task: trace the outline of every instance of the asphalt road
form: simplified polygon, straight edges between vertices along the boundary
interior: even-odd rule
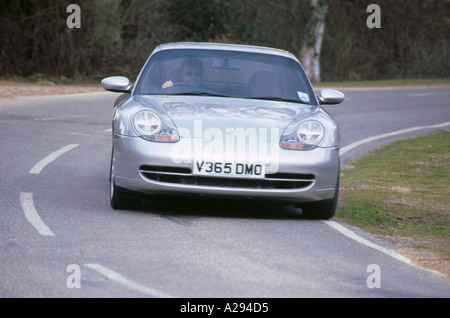
[[[0,188],[0,297],[173,297],[180,298],[205,297],[234,298],[249,297],[286,298],[309,297],[450,297],[450,280],[438,274],[416,266],[396,253],[396,247],[356,228],[333,221],[314,221],[302,219],[295,209],[253,202],[201,199],[169,199],[147,200],[140,210],[117,211],[110,209],[108,180],[111,148],[111,126],[112,104],[117,95],[113,93],[26,98],[0,103],[1,153]],[[363,155],[375,147],[395,140],[450,127],[449,87],[407,88],[343,90],[347,97],[343,104],[325,107],[341,125],[342,165],[346,165],[349,159]],[[443,123],[447,126],[422,128]]]

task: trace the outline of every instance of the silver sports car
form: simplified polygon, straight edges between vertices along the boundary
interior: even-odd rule
[[[110,201],[113,209],[129,208],[142,199],[142,194],[199,195],[270,200],[301,207],[303,215],[313,218],[331,218],[335,213],[338,195],[340,162],[338,124],[319,106],[323,104],[337,104],[345,99],[340,91],[325,89],[316,95],[299,61],[291,53],[277,49],[242,45],[203,43],[170,43],[158,46],[151,54],[133,86],[127,77],[116,76],[103,79],[102,84],[106,90],[123,93],[115,102],[113,116],[113,141],[110,174]]]

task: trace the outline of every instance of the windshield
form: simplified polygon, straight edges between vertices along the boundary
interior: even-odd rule
[[[313,91],[299,63],[289,58],[267,54],[216,50],[184,49],[175,49],[157,52],[153,55],[143,71],[138,82],[134,93],[138,95],[209,95],[242,98],[248,98],[291,101],[300,103],[316,105],[316,102]]]

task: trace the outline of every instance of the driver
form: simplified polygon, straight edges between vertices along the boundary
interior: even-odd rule
[[[182,83],[185,83],[194,86],[199,86],[202,78],[202,64],[199,60],[195,59],[189,59],[182,62],[180,77]],[[165,88],[171,87],[175,84],[171,80],[167,80],[162,86],[162,88]]]

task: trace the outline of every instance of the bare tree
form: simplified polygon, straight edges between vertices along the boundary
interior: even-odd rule
[[[304,68],[311,81],[316,82],[320,82],[320,55],[323,38],[325,23],[325,18],[328,10],[329,4],[331,0],[311,0],[312,13],[306,27],[306,30],[301,50],[299,55]]]

